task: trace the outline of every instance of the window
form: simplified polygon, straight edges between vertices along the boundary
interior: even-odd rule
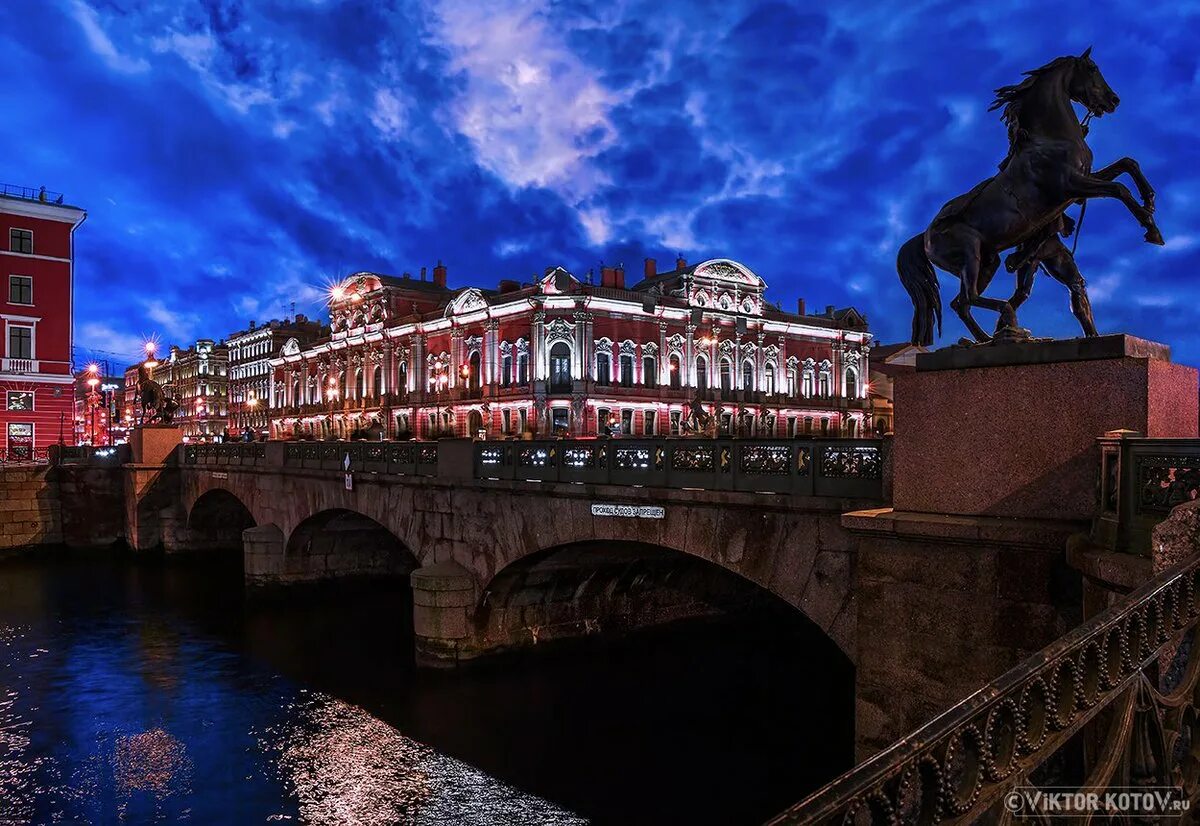
[[[657,372],[656,359],[652,356],[645,356],[643,359],[643,384],[649,388],[657,388]]]
[[[373,396],[378,397],[384,392],[383,379],[383,371],[381,366],[377,366],[374,371],[373,376]]]
[[[598,353],[596,357],[596,384],[607,385],[611,383],[611,356],[606,353]]]
[[[361,399],[365,397],[364,386],[364,372],[360,369],[356,370],[355,385],[355,394],[354,398]]]
[[[597,408],[597,435],[611,435],[612,415],[610,409],[606,408]]]
[[[32,327],[15,325],[10,323],[8,327],[9,334],[7,356],[16,359],[33,359]]]
[[[797,434],[797,421],[796,417],[788,417],[787,422],[787,434],[789,438],[794,438]]]
[[[525,408],[520,408],[518,412],[519,414],[519,425],[521,434],[528,431],[527,412]]]
[[[696,386],[702,392],[708,390],[708,364],[707,359],[703,356],[697,356],[696,361]]]
[[[552,432],[557,433],[566,433],[569,429],[569,422],[570,412],[568,408],[558,407],[552,409],[551,413],[552,419]]]
[[[676,436],[680,435],[681,427],[682,411],[675,410],[670,412],[670,422],[669,427],[671,436]]]
[[[763,391],[768,394],[774,394],[775,390],[775,368],[773,364],[768,363],[764,369]]]
[[[632,354],[624,354],[620,356],[620,384],[624,387],[631,387],[633,384],[634,363]]]
[[[517,363],[517,372],[518,370],[517,380],[518,384],[528,384],[528,355],[525,353],[519,353]]]
[[[812,417],[804,417],[804,434],[811,434],[813,429],[813,421]]]
[[[669,372],[669,386],[673,389],[679,389],[681,385],[680,368],[680,361],[678,355],[672,354],[669,358],[669,362],[668,366]]]
[[[401,393],[407,392],[408,383],[407,378],[407,363],[402,361],[399,365],[397,391]]]
[[[657,415],[656,411],[643,411],[643,435],[648,436],[655,436]]]
[[[729,359],[725,358],[720,361],[720,387],[722,391],[727,392],[732,391],[732,365]]]
[[[34,393],[31,391],[8,391],[6,401],[6,410],[19,412],[34,411]]]
[[[796,376],[796,369],[793,367],[788,367],[786,374],[787,387],[786,389],[787,395],[794,397],[796,394],[797,389]]]
[[[626,409],[621,411],[621,433],[628,434],[633,434],[633,409]]]
[[[31,276],[10,275],[9,282],[9,295],[8,300],[10,304],[33,305],[32,291],[33,283]]]
[[[821,432],[823,436],[829,434],[830,422],[829,418],[821,418]]]
[[[501,411],[501,425],[502,433],[508,435],[511,430],[511,412],[508,408]]]
[[[511,385],[512,359],[511,355],[506,354],[502,356],[501,373],[501,385],[505,387]]]
[[[572,379],[570,365],[570,350],[567,344],[558,341],[550,350],[550,385],[553,390],[570,390]]]
[[[742,369],[742,385],[744,390],[751,391],[755,389],[754,363],[748,360],[744,362]]]
[[[813,394],[813,373],[809,370],[805,370],[802,379],[802,393],[805,398],[811,398]]]
[[[29,254],[33,254],[33,240],[32,231],[23,229],[14,228],[10,228],[9,241],[11,252]]]
[[[844,384],[845,397],[853,399],[858,397],[857,388],[857,373],[853,370],[847,370],[845,375]]]

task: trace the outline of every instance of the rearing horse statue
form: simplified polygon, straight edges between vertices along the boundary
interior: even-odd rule
[[[1145,229],[1145,241],[1161,245],[1164,241],[1153,219],[1154,192],[1135,161],[1128,157],[1094,173],[1084,126],[1077,119],[1071,101],[1081,103],[1095,118],[1115,111],[1120,101],[1090,56],[1091,48],[1079,56],[1063,56],[1029,73],[1021,84],[999,88],[992,109],[1004,106],[1004,119],[1010,128],[1011,150],[999,174],[945,204],[928,228],[902,245],[896,262],[900,279],[915,304],[911,341],[922,346],[933,344],[935,323],[940,334],[943,310],[934,265],[960,278],[960,291],[950,304],[979,343],[992,340],[971,315],[972,306],[998,311],[997,331],[1020,337],[1013,302],[986,297],[981,294],[999,266],[1001,251],[1026,244],[1029,253],[1012,264],[1020,268],[1032,257],[1051,258],[1061,269],[1053,275],[1070,286],[1078,271],[1071,274],[1061,253],[1068,252],[1058,239],[1065,209],[1074,202],[1101,197],[1118,198]],[[1127,188],[1114,179],[1125,172],[1134,179],[1144,202],[1139,204]],[[1073,288],[1073,302],[1077,317],[1084,310]],[[1013,301],[1023,301],[1020,284]]]

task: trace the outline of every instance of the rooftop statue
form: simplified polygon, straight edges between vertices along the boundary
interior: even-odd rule
[[[995,336],[1008,341],[1030,338],[1017,324],[1016,310],[1027,297],[1039,267],[1069,288],[1073,311],[1087,337],[1097,335],[1085,286],[1071,252],[1061,239],[1077,229],[1065,210],[1072,204],[1103,197],[1119,199],[1145,229],[1145,241],[1161,245],[1164,240],[1153,219],[1155,193],[1134,159],[1126,157],[1093,173],[1093,155],[1086,142],[1088,120],[1116,111],[1119,101],[1090,55],[1090,48],[1081,55],[1060,57],[1028,73],[1023,83],[998,89],[991,110],[1003,107],[1003,119],[1009,128],[1010,148],[998,174],[945,204],[925,231],[907,241],[899,251],[896,269],[915,306],[911,343],[927,346],[933,344],[935,323],[941,333],[942,308],[935,266],[960,278],[960,291],[950,304],[979,343],[993,340],[971,315],[972,306],[999,312]],[[982,295],[999,267],[1001,251],[1016,248],[1006,260],[1006,268],[1017,273],[1017,289],[1008,301]],[[1128,188],[1114,179],[1128,173],[1143,200],[1140,205]],[[1071,101],[1079,102],[1088,112],[1083,121],[1078,121]]]

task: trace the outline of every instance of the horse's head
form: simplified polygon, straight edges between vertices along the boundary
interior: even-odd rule
[[[1068,89],[1071,99],[1086,107],[1092,114],[1098,117],[1115,111],[1120,101],[1119,97],[1107,83],[1096,64],[1091,57],[1091,46],[1083,54],[1075,58]]]

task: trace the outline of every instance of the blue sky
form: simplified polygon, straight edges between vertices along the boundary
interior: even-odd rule
[[[0,129],[0,181],[57,189],[90,212],[77,244],[77,341],[90,348],[132,356],[145,333],[169,341],[218,336],[287,311],[318,313],[323,282],[361,268],[396,273],[446,261],[452,285],[491,285],[560,264],[581,275],[601,261],[639,271],[643,257],[733,257],[761,274],[784,307],[855,304],[883,342],[907,337],[912,309],[893,269],[897,246],[924,227],[942,203],[992,173],[1005,150],[1005,130],[988,107],[992,90],[1056,56],[1094,46],[1093,56],[1123,102],[1117,113],[1095,123],[1090,139],[1099,166],[1125,155],[1135,156],[1158,191],[1158,219],[1168,245],[1155,249],[1119,203],[1098,201],[1089,210],[1078,253],[1102,332],[1124,331],[1169,342],[1179,360],[1200,363],[1196,305],[1200,267],[1200,57],[1200,7],[1196,3],[985,1],[784,3],[619,0],[597,4],[569,0],[402,2],[177,0],[15,0],[0,23],[0,73],[7,79]],[[1020,319],[1038,335],[1075,335],[1065,289],[1042,277]],[[1001,273],[991,292],[1008,295],[1012,277]],[[949,317],[943,343],[966,333]],[[957,282],[942,276],[947,298]]]

